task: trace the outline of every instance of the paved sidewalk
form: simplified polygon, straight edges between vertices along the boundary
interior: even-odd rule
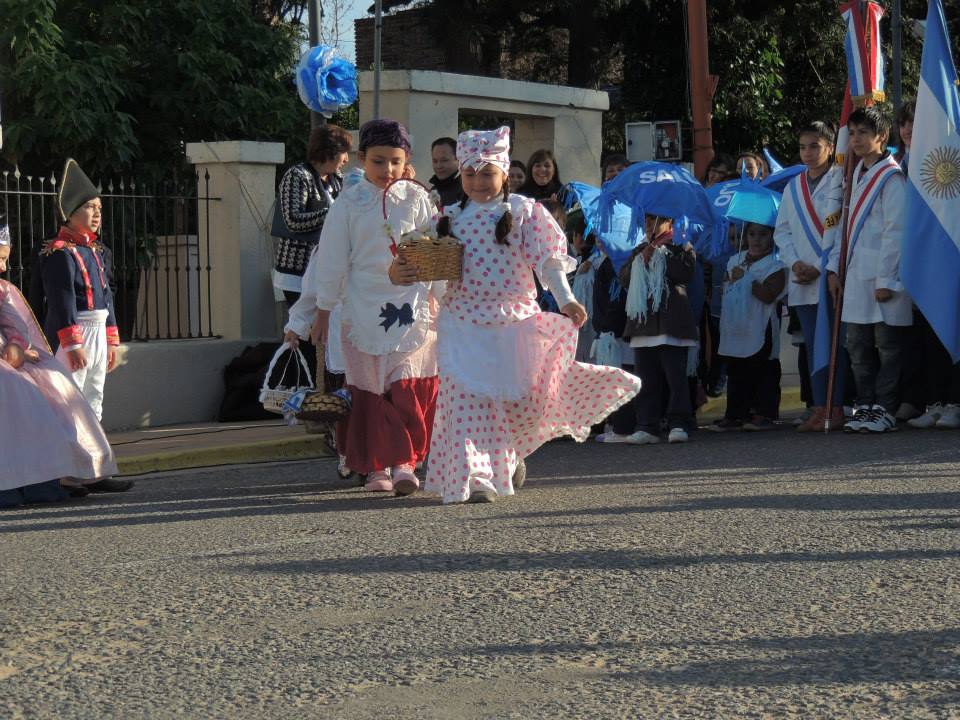
[[[121,475],[131,475],[187,468],[194,468],[246,463],[316,458],[330,454],[321,436],[306,433],[302,425],[290,427],[278,419],[240,423],[202,423],[142,429],[110,434],[109,438],[116,454]]]
[[[116,453],[121,475],[132,475],[189,468],[209,467],[245,463],[311,459],[331,454],[320,436],[306,433],[302,425],[289,426],[279,418],[274,420],[234,423],[202,423],[142,429],[110,434],[110,440]],[[797,388],[784,388],[780,413],[785,420],[797,416],[802,409]],[[722,416],[725,405],[725,397],[710,400],[698,415],[699,422],[704,425]]]

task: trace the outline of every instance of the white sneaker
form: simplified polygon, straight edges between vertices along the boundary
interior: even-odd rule
[[[945,404],[942,409],[942,413],[936,424],[936,428],[941,429],[955,429],[960,428],[960,405],[954,404]]]
[[[919,417],[922,414],[920,410],[908,402],[902,402],[895,414],[895,419],[900,420],[907,420]]]
[[[863,423],[871,419],[871,410],[870,406],[862,405],[857,405],[854,409],[851,419],[846,422],[843,428],[844,432],[858,432],[861,428]]]
[[[341,478],[346,479],[352,476],[353,472],[346,464],[346,457],[343,455],[339,455],[338,465],[337,472]]]
[[[623,435],[612,432],[605,432],[595,437],[597,442],[607,444],[614,444],[629,443],[631,435]]]
[[[859,432],[878,433],[891,432],[897,430],[897,420],[895,416],[887,411],[881,405],[874,405],[870,412],[870,417],[860,424]]]
[[[940,403],[935,403],[927,406],[925,413],[919,417],[910,419],[906,423],[911,427],[921,429],[928,429],[936,426],[943,413],[943,405]]]
[[[660,438],[657,436],[641,430],[629,435],[625,441],[630,444],[638,445],[657,444],[660,442]]]
[[[689,439],[688,433],[682,428],[672,428],[669,432],[668,439],[668,443],[686,443]]]

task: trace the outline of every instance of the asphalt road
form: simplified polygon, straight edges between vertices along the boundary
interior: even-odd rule
[[[472,718],[960,718],[960,432],[907,431],[880,437],[807,437],[785,430],[759,436],[698,436],[687,446],[623,447],[554,442],[529,460],[529,483],[519,496],[489,505],[442,507],[437,499],[372,497],[336,478],[331,461],[234,467],[146,477],[128,494],[0,514],[0,718]]]

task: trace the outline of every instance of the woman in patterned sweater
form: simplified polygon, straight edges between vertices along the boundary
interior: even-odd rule
[[[273,284],[282,291],[289,307],[296,301],[302,291],[302,279],[311,254],[318,241],[326,215],[342,188],[341,169],[347,162],[352,143],[350,133],[339,126],[329,124],[312,129],[308,144],[307,161],[290,167],[282,177],[278,191],[277,202],[286,231],[278,244]]]

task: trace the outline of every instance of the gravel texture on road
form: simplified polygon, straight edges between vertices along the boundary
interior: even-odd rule
[[[0,718],[293,718],[458,720],[496,718],[960,718],[960,433],[907,431],[879,437],[801,436],[784,429],[761,436],[697,434],[689,445],[631,447],[553,442],[528,460],[529,480],[519,495],[488,505],[441,506],[437,498],[372,496],[336,477],[331,460],[188,471],[143,477],[131,493],[0,513]]]

